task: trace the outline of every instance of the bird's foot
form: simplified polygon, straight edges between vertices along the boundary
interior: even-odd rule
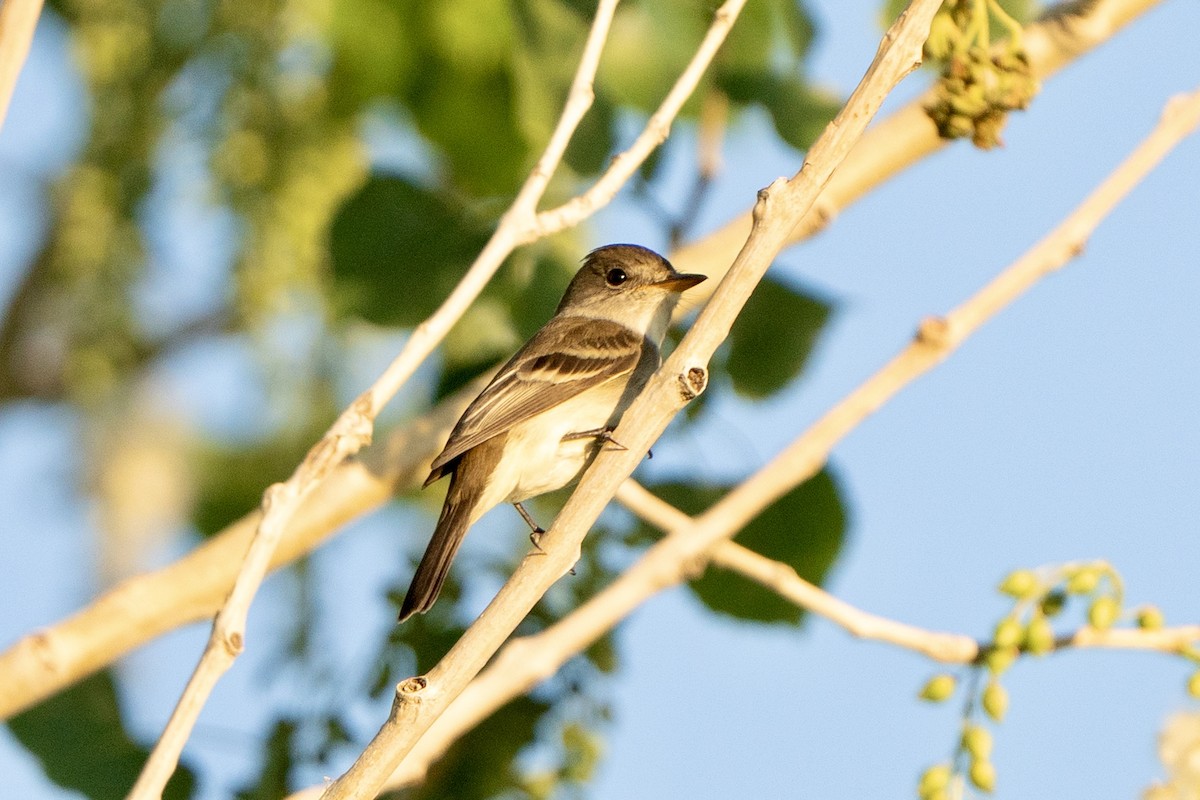
[[[628,450],[625,446],[613,438],[612,434],[615,429],[614,426],[606,426],[602,427],[578,432],[569,433],[561,439],[563,442],[589,438],[594,439],[603,444],[607,444],[612,445],[613,449],[622,450]]]
[[[539,527],[537,527],[529,532],[529,539],[532,545],[538,554],[545,554],[546,551],[541,547],[540,543],[541,537],[547,532]]]

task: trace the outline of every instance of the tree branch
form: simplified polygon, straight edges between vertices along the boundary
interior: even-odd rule
[[[5,0],[0,6],[0,129],[2,129],[18,78],[29,51],[42,6],[42,0]]]

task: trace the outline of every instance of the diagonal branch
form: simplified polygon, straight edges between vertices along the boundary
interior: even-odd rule
[[[619,498],[670,533],[610,585],[559,622],[539,634],[511,641],[460,695],[442,676],[456,673],[440,665],[425,678],[411,678],[398,688],[392,715],[356,767],[326,791],[326,798],[371,796],[380,787],[392,788],[419,780],[426,769],[452,742],[496,709],[552,674],[568,659],[590,645],[651,596],[690,577],[710,559],[741,568],[856,635],[907,647],[942,662],[969,663],[979,655],[981,645],[969,637],[923,630],[861,611],[788,574],[788,570],[727,541],[783,493],[812,476],[825,462],[833,445],[905,386],[944,359],[987,320],[1038,281],[1078,255],[1090,234],[1115,206],[1180,141],[1200,124],[1200,91],[1170,101],[1156,129],[1065,221],[980,291],[938,322],[926,321],[914,341],[892,361],[833,408],[783,452],[705,512],[692,519],[627,481],[620,490]],[[1080,629],[1057,646],[1158,650],[1167,653],[1200,638],[1200,625],[1153,631]],[[472,631],[503,607],[506,595],[535,562],[562,561],[562,534],[572,507],[570,502],[547,537],[557,536],[547,555],[524,562]],[[385,782],[347,788],[347,776],[368,775],[373,781],[389,763],[394,770]],[[435,721],[427,722],[428,706],[443,706],[458,693],[458,698]],[[409,757],[394,758],[381,747],[405,747]],[[622,440],[630,442],[630,452],[640,452],[640,440],[630,438],[623,425]],[[429,729],[414,745],[415,727]],[[459,653],[467,634],[442,663]],[[320,789],[310,789],[299,796],[316,797]],[[593,468],[584,479],[585,483],[599,470]],[[604,466],[623,455],[615,452]]]
[[[19,74],[28,54],[42,6],[42,0],[5,0],[0,5],[0,129],[2,129]]]
[[[910,650],[942,663],[967,664],[975,662],[993,643],[978,641],[969,635],[940,632],[914,626],[862,610],[840,599],[801,577],[791,566],[761,555],[732,541],[721,541],[706,554],[709,563],[735,572],[775,592],[785,599],[834,623],[856,638],[886,643]],[[1190,644],[1200,641],[1200,625],[1187,625],[1164,629],[1099,629],[1088,626],[1059,638],[1054,649],[1115,649],[1144,650],[1173,653]],[[692,518],[631,480],[622,486],[617,498],[638,516],[666,532],[682,531],[694,522]]]

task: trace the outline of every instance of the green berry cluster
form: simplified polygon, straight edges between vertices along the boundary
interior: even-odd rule
[[[961,735],[951,759],[928,768],[919,779],[918,794],[921,800],[943,800],[961,796],[966,782],[988,794],[995,788],[996,772],[991,760],[992,735],[982,722],[1001,723],[1008,708],[1008,695],[999,679],[1023,653],[1041,657],[1059,646],[1052,620],[1062,613],[1071,597],[1086,600],[1088,626],[1106,631],[1124,618],[1132,619],[1140,629],[1158,629],[1164,625],[1163,614],[1153,605],[1124,611],[1123,607],[1124,590],[1119,574],[1108,563],[1098,560],[1035,570],[1021,569],[1009,574],[997,588],[1014,601],[1012,610],[995,625],[991,642],[981,646],[979,658],[972,666],[972,689],[966,703]],[[918,695],[929,702],[944,702],[954,695],[959,680],[948,672],[932,676]],[[1200,670],[1194,672],[1187,691],[1200,698]],[[1200,666],[1200,648],[1184,648],[1180,653]]]
[[[992,674],[977,697],[974,691],[968,700],[961,731],[953,756],[949,761],[933,765],[924,771],[919,780],[917,792],[921,800],[948,800],[952,797],[962,797],[964,785],[967,781],[978,790],[989,793],[995,789],[996,771],[991,759],[993,744],[992,733],[979,720],[976,707],[993,722],[1001,722],[1007,710],[1008,694]],[[943,673],[932,677],[921,690],[920,697],[933,702],[943,702],[953,695],[957,682],[954,676]]]
[[[925,47],[926,57],[941,64],[941,76],[935,88],[935,97],[926,109],[942,137],[949,139],[970,137],[976,146],[987,150],[1001,143],[1000,135],[1009,111],[1025,109],[1039,88],[1022,45],[1020,25],[1001,8],[998,0],[948,0],[934,18]],[[992,46],[989,21],[993,16],[1002,22],[1008,35],[1004,44]]]

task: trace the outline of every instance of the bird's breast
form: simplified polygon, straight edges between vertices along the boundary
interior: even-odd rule
[[[616,422],[627,402],[624,398],[626,381],[615,382],[591,389],[510,429],[501,463],[495,473],[499,484],[488,488],[498,493],[507,490],[497,501],[517,502],[561,488],[571,482],[598,451],[598,441],[591,437],[563,441],[568,435],[605,427]]]

